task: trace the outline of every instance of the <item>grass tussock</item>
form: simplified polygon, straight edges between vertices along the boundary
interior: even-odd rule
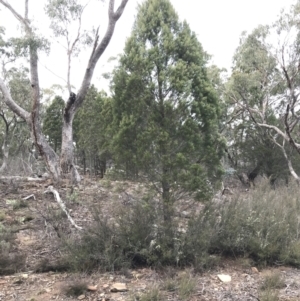
[[[260,287],[259,288],[260,294],[259,292],[260,298],[260,300],[265,301],[278,301],[280,300],[279,295],[279,290],[285,287],[285,283],[281,276],[280,272],[272,272],[274,273],[269,273],[265,275],[262,283]]]
[[[153,286],[153,287],[149,289],[146,293],[139,295],[137,300],[136,295],[133,300],[146,301],[161,301],[165,300],[165,299],[159,288],[157,286]]]
[[[15,236],[11,231],[0,224],[0,275],[5,275],[12,274],[23,269],[25,265],[26,258],[25,254],[20,254],[16,248],[15,245]]]
[[[266,290],[277,289],[281,289],[285,287],[285,283],[281,276],[280,272],[274,272],[266,275],[264,277],[262,285],[261,284],[260,289],[266,291]]]
[[[272,290],[265,290],[267,291],[262,291],[260,294],[259,300],[262,301],[278,301],[280,300],[278,291]]]
[[[178,281],[178,293],[180,300],[189,300],[189,299],[193,293],[194,294],[196,290],[196,279],[189,274],[184,274],[186,275],[182,275]]]

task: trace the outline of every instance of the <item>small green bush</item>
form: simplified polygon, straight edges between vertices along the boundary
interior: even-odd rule
[[[262,290],[281,289],[285,287],[285,283],[282,278],[280,272],[272,272],[274,273],[267,274],[264,278],[262,285],[260,287],[261,291]]]
[[[69,297],[77,297],[83,294],[87,291],[87,283],[84,281],[80,280],[76,280],[65,287],[63,289],[65,295]]]
[[[13,205],[13,210],[17,210],[19,209],[26,208],[28,207],[28,203],[26,201],[22,200],[18,200],[14,202]]]
[[[135,199],[130,205],[123,208],[114,219],[107,220],[100,212],[96,212],[92,226],[70,240],[68,239],[66,244],[68,252],[67,260],[72,270],[89,272],[95,269],[109,271],[117,269],[143,266],[170,267],[174,266],[181,267],[192,266],[196,272],[201,272],[217,265],[222,255],[245,259],[249,258],[254,264],[290,264],[300,267],[300,224],[297,219],[300,214],[300,197],[298,193],[298,187],[292,185],[275,190],[270,187],[269,183],[263,183],[250,192],[242,195],[232,196],[230,201],[224,202],[212,202],[205,207],[198,216],[190,220],[186,229],[180,232],[175,216],[171,216],[168,222],[164,221],[160,206],[150,198]]]
[[[298,217],[300,213],[300,197],[298,191],[298,187],[292,185],[275,190],[271,188],[267,182],[262,184],[243,196],[234,196],[231,201],[217,205],[212,205],[204,210],[193,226],[201,230],[197,241],[201,240],[194,249],[199,249],[198,245],[207,245],[210,253],[235,256],[248,257],[262,264],[293,264],[299,267],[300,259],[299,251],[300,247],[299,241],[300,225],[298,221]]]
[[[26,256],[17,252],[14,247],[15,236],[11,231],[0,224],[0,275],[5,275],[12,274],[23,269],[25,265]]]
[[[70,191],[67,195],[67,202],[69,203],[76,204],[80,204],[80,198],[78,190],[74,189],[71,190],[73,191]]]
[[[145,266],[174,266],[179,263],[180,259],[181,245],[183,241],[176,232],[176,228],[174,224],[166,226],[162,221],[162,216],[151,203],[140,201],[136,201],[132,206],[120,211],[116,220],[108,222],[100,213],[95,214],[93,225],[81,234],[80,239],[73,240],[66,242],[68,253],[67,259],[72,269],[83,271],[90,271],[94,269],[99,269],[109,271],[123,268]]]
[[[280,300],[278,291],[272,290],[268,290],[260,292],[259,299],[261,301],[278,301]]]
[[[277,272],[270,273],[264,276],[263,282],[259,288],[260,294],[259,292],[260,298],[260,300],[265,301],[278,301],[280,300],[278,290],[284,288],[285,284],[281,276],[280,272],[275,271]]]
[[[168,279],[165,279],[162,285],[162,289],[166,291],[171,292],[177,290],[178,286],[178,284],[176,280],[177,279],[170,278],[166,278]]]
[[[103,219],[99,216],[92,227],[84,231],[79,239],[75,238],[70,241],[65,241],[67,252],[66,260],[72,270],[83,272],[90,272],[99,269],[103,271],[110,271],[124,267],[127,263],[122,248],[119,244],[119,237],[115,227],[108,224],[107,219],[103,218]]]
[[[5,215],[6,217],[5,212],[5,211],[0,210],[0,222],[4,221],[5,219]]]
[[[193,293],[195,293],[196,287],[196,279],[191,276],[190,274],[186,274],[181,277],[180,278],[178,282],[178,292],[180,300],[188,300]]]
[[[150,288],[147,292],[138,297],[138,299],[135,298],[135,300],[144,301],[161,301],[165,300],[165,299],[159,289],[160,288],[153,286],[155,287]]]

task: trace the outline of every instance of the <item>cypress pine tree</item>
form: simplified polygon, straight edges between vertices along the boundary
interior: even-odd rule
[[[62,139],[61,135],[62,127],[62,117],[64,106],[65,104],[63,99],[59,96],[55,96],[55,97],[49,107],[47,107],[43,123],[43,130],[46,136],[48,136],[48,140],[56,153],[61,147],[61,143]]]
[[[127,40],[123,54],[115,71],[112,83],[113,99],[114,124],[116,131],[113,140],[113,147],[116,163],[124,165],[127,173],[136,176],[140,175],[147,176],[152,183],[158,183],[163,202],[164,218],[169,218],[174,200],[174,194],[180,190],[191,193],[195,198],[203,200],[210,195],[211,190],[207,180],[217,179],[220,174],[220,157],[222,153],[223,144],[218,134],[218,124],[219,108],[218,99],[208,79],[206,70],[207,56],[198,40],[186,22],[180,22],[176,13],[169,0],[148,0],[139,6],[137,15],[131,36]]]
[[[76,141],[77,147],[82,156],[83,166],[84,164],[84,171],[86,166],[86,161],[92,162],[93,167],[95,174],[99,173],[103,177],[106,167],[106,160],[108,157],[109,149],[109,145],[111,138],[109,128],[112,120],[111,111],[111,102],[105,92],[99,92],[93,84],[89,89],[85,99],[86,105],[80,108],[74,120],[74,140]]]

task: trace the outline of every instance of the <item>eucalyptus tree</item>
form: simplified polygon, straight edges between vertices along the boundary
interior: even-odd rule
[[[116,12],[114,9],[114,0],[110,0],[108,6],[108,23],[106,32],[100,42],[98,30],[95,33],[94,39],[91,45],[91,54],[84,73],[81,86],[77,94],[71,91],[70,72],[68,71],[67,80],[70,96],[65,105],[63,115],[62,140],[61,153],[59,157],[50,145],[42,132],[40,119],[41,102],[41,98],[38,67],[38,57],[39,52],[49,46],[44,39],[40,38],[36,33],[29,18],[29,7],[28,0],[24,0],[25,6],[25,15],[23,16],[19,13],[6,0],[0,0],[0,4],[4,7],[19,21],[22,28],[23,37],[17,39],[18,45],[21,49],[23,54],[29,61],[31,89],[31,107],[29,111],[25,109],[14,100],[9,90],[2,77],[0,80],[0,89],[5,103],[15,114],[25,120],[30,129],[32,138],[38,151],[43,157],[55,181],[61,180],[61,173],[66,174],[71,173],[74,182],[80,181],[80,177],[74,164],[73,133],[73,120],[76,112],[83,102],[91,82],[95,68],[99,59],[102,55],[110,41],[113,35],[116,24],[124,10],[128,0],[122,0]],[[85,7],[75,0],[65,0],[61,1],[53,0],[49,0],[46,7],[46,11],[52,22],[51,26],[57,36],[61,35],[67,39],[67,50],[68,70],[70,70],[71,62],[71,57],[76,54],[80,42],[88,40],[86,33],[81,31],[81,17]],[[76,20],[78,21],[78,28],[73,40],[70,39],[70,24]]]
[[[4,28],[0,27],[0,49],[1,57],[0,61],[1,67],[0,73],[9,88],[11,94],[17,102],[27,108],[29,104],[28,101],[31,92],[30,87],[30,82],[28,76],[28,69],[22,67],[18,68],[14,67],[9,68],[9,64],[15,61],[19,53],[14,49],[12,40],[5,40],[4,36],[5,32]],[[2,163],[0,169],[0,174],[7,170],[10,157],[18,155],[20,150],[28,140],[29,132],[25,125],[23,120],[21,119],[8,108],[4,102],[3,95],[0,94],[0,115],[1,139]]]
[[[243,116],[244,120],[252,127],[259,127],[261,132],[266,138],[271,140],[278,148],[281,152],[287,163],[286,165],[294,178],[299,182],[300,179],[295,168],[295,164],[299,165],[299,160],[295,157],[295,153],[300,154],[299,117],[299,96],[300,70],[298,67],[300,64],[300,53],[299,42],[300,32],[299,23],[300,1],[298,1],[291,9],[289,13],[282,13],[279,19],[271,26],[261,26],[257,28],[250,34],[243,34],[240,45],[237,50],[234,59],[233,71],[228,86],[228,96],[231,102],[233,108],[233,115],[238,116]],[[277,37],[277,45],[274,45],[274,37]],[[246,139],[245,135],[242,139]]]
[[[127,174],[136,177],[145,177],[154,184],[160,193],[163,201],[164,216],[167,220],[174,201],[174,193],[180,191],[190,193],[197,199],[206,199],[211,192],[207,180],[217,178],[220,171],[220,157],[223,145],[218,133],[219,101],[211,83],[208,79],[206,66],[207,56],[196,36],[191,30],[187,22],[180,22],[178,16],[169,0],[147,0],[140,5],[131,35],[128,39],[118,65],[114,73],[112,82],[113,100],[113,111],[115,132],[112,143],[112,147],[115,163],[125,167]]]

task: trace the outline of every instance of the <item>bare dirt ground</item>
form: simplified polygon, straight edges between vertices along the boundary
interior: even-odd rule
[[[41,273],[37,272],[44,262],[55,261],[60,255],[58,240],[59,228],[68,227],[68,220],[59,218],[60,209],[51,194],[43,194],[50,182],[36,183],[4,183],[0,184],[0,226],[10,227],[16,235],[14,251],[23,254],[26,258],[26,263],[24,268],[10,275],[0,276],[0,300],[40,301],[45,300],[92,300],[109,301],[143,300],[138,297],[156,288],[161,292],[162,300],[183,300],[177,289],[167,289],[165,283],[167,278],[193,277],[195,284],[195,288],[192,294],[184,300],[216,300],[272,300],[261,298],[259,289],[266,275],[279,272],[284,282],[284,286],[278,289],[279,300],[300,300],[300,271],[290,267],[274,267],[265,269],[255,268],[246,260],[222,260],[216,269],[200,274],[193,273],[192,267],[186,270],[174,269],[156,270],[148,268],[110,273],[76,274],[50,271]],[[62,198],[67,204],[73,218],[79,226],[86,227],[92,220],[91,209],[94,205],[101,209],[108,218],[113,218],[111,212],[121,208],[126,208],[140,196],[148,193],[147,189],[141,184],[134,184],[129,182],[85,179],[81,188],[72,192],[66,183],[59,190]],[[84,282],[90,289],[77,297],[67,297],[66,292],[67,287],[77,282]],[[187,201],[180,204],[178,211],[185,220],[199,205],[192,204]],[[221,281],[217,275],[224,274],[231,276],[231,281],[227,283]],[[124,286],[124,291],[111,292],[115,284]],[[34,195],[26,200],[22,199],[30,195]],[[145,300],[159,300],[154,298]]]

